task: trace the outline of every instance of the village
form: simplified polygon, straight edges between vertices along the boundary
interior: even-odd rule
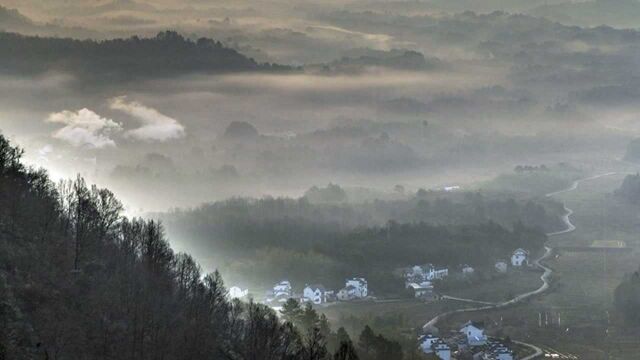
[[[485,325],[481,322],[470,321],[460,326],[458,330],[445,335],[439,333],[437,328],[422,328],[417,338],[420,351],[436,359],[510,360],[515,359],[512,341],[491,338],[485,332]],[[375,302],[379,300],[369,288],[367,280],[362,277],[354,277],[345,280],[345,286],[337,290],[328,289],[322,284],[305,284],[301,292],[295,292],[290,280],[281,280],[265,293],[262,302],[278,312],[289,299],[294,299],[303,304],[324,307],[331,306],[344,302]],[[466,264],[462,264],[452,269],[444,266],[437,266],[430,263],[398,269],[398,274],[404,281],[405,288],[411,296],[425,302],[432,302],[444,299],[471,301],[445,295],[438,291],[436,284],[451,278],[463,279],[473,277],[477,270]],[[496,274],[506,274],[510,269],[523,269],[530,266],[528,251],[519,247],[511,253],[509,260],[499,259],[495,262],[492,271]],[[229,298],[249,298],[249,290],[233,285],[229,290]]]

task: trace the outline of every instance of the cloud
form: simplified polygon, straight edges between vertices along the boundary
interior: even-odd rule
[[[67,110],[60,112],[50,114],[46,120],[48,122],[66,125],[52,133],[52,137],[62,140],[76,147],[102,148],[116,146],[115,141],[109,136],[113,133],[121,130],[121,125],[110,119],[104,118],[86,108],[76,111],[71,111]]]
[[[184,126],[174,119],[160,113],[156,110],[134,101],[127,101],[126,96],[122,96],[111,99],[110,106],[112,109],[119,110],[141,121],[144,124],[139,128],[127,131],[125,135],[134,138],[147,141],[165,141],[184,137],[185,133]]]

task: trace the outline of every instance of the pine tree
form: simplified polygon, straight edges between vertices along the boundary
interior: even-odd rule
[[[374,350],[374,346],[376,342],[376,337],[374,333],[371,328],[367,324],[360,335],[358,343],[358,347],[362,354],[366,360],[372,354]]]
[[[347,340],[348,341],[342,341],[338,349],[334,355],[333,360],[360,360],[353,345],[351,341]]]
[[[293,324],[299,324],[303,311],[298,301],[290,297],[285,303],[280,311],[283,319]]]

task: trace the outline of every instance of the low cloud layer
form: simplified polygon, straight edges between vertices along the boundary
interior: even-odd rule
[[[86,108],[76,111],[64,111],[50,114],[46,121],[50,123],[62,124],[65,126],[53,132],[52,137],[66,142],[76,147],[102,148],[116,146],[115,142],[111,137],[112,134],[121,130],[121,125],[110,119],[105,118]]]
[[[134,101],[127,101],[126,97],[123,96],[114,98],[109,102],[112,109],[121,111],[142,122],[142,127],[127,131],[125,135],[137,139],[147,141],[165,141],[184,137],[185,133],[184,126],[180,124],[177,120],[162,114],[156,110]]]

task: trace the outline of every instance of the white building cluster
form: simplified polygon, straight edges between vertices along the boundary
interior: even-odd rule
[[[437,280],[443,279],[449,275],[449,269],[446,267],[437,267],[432,264],[426,264],[424,265],[416,265],[412,267],[405,272],[405,278],[407,282],[417,283],[430,282]]]
[[[369,296],[367,280],[363,278],[346,279],[345,287],[337,292],[327,289],[323,284],[306,284],[301,293],[296,294],[293,290],[291,283],[287,280],[281,281],[274,285],[272,289],[268,291],[265,296],[265,303],[278,307],[283,305],[287,300],[292,298],[304,303],[308,302],[318,305],[333,302],[338,300],[343,301],[347,301],[366,298]]]
[[[416,265],[404,270],[405,288],[412,291],[415,297],[424,299],[433,298],[436,296],[433,290],[434,290],[433,281],[443,279],[449,275],[449,269],[445,267],[437,267],[432,264],[427,264],[423,265]]]
[[[458,354],[465,353],[471,358],[478,360],[513,360],[514,356],[513,351],[504,343],[498,340],[490,339],[485,333],[484,324],[470,321],[462,325],[457,335],[452,336],[446,339],[430,334],[421,335],[418,339],[419,347],[424,353],[436,355],[439,359],[446,360],[451,360],[452,350],[456,350]]]
[[[509,263],[504,260],[500,260],[496,261],[495,266],[495,271],[499,273],[507,273],[509,265],[515,268],[519,268],[529,266],[529,251],[521,248],[517,248],[519,249],[514,250],[511,256]]]

